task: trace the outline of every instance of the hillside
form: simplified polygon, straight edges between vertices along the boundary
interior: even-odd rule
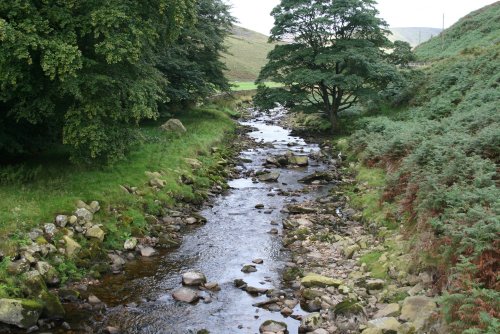
[[[228,53],[224,57],[224,61],[228,69],[227,76],[232,81],[252,81],[256,80],[261,68],[265,65],[268,52],[274,48],[274,44],[268,44],[268,37],[264,35],[238,26],[234,26],[232,35],[227,39]]]
[[[416,51],[421,59],[435,61],[421,72],[408,72],[410,87],[404,99],[395,99],[393,107],[379,106],[379,116],[364,117],[358,124],[362,129],[355,132],[349,139],[350,146],[366,166],[383,168],[387,173],[387,183],[379,197],[381,205],[396,206],[391,216],[400,217],[397,224],[404,224],[403,233],[408,236],[409,251],[417,254],[413,270],[430,272],[435,289],[442,292],[442,313],[450,328],[449,333],[499,333],[500,285],[498,278],[500,259],[499,249],[500,217],[498,174],[500,167],[500,123],[499,102],[500,62],[499,25],[500,3],[497,3],[472,13],[444,32],[447,42],[444,50],[439,39],[435,38],[419,47]]]
[[[439,35],[439,33],[443,30],[438,28],[420,27],[396,27],[388,29],[393,33],[389,37],[390,40],[393,41],[399,40],[408,42],[412,46],[414,47],[430,39],[435,36]]]
[[[473,49],[497,45],[500,43],[500,2],[495,3],[473,12],[463,18],[444,32],[444,36],[437,36],[424,43],[416,49],[416,53],[419,58],[423,60],[427,60],[438,59],[450,56],[456,55],[467,50],[472,53]]]

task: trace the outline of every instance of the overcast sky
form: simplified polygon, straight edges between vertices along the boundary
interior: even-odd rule
[[[470,12],[497,1],[498,0],[378,0],[378,8],[380,12],[380,16],[388,22],[391,27],[429,27],[440,28],[442,25],[442,15],[445,14],[445,27],[448,27]],[[271,11],[279,2],[279,0],[224,0],[233,6],[232,14],[239,20],[239,25],[268,35],[270,30],[274,23],[273,18],[269,15]]]

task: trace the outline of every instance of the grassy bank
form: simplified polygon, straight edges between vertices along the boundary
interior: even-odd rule
[[[31,229],[53,221],[57,214],[72,215],[78,199],[88,203],[94,200],[99,201],[101,209],[93,220],[103,225],[106,236],[102,249],[121,249],[126,238],[131,236],[140,237],[148,235],[147,215],[160,216],[164,209],[179,203],[200,203],[206,196],[206,190],[215,182],[224,183],[224,176],[221,170],[220,161],[227,153],[227,139],[236,126],[227,113],[219,110],[215,107],[203,107],[183,112],[177,115],[187,129],[187,133],[180,135],[165,132],[159,129],[159,124],[152,124],[141,127],[142,143],[131,152],[125,160],[111,167],[94,168],[74,166],[68,163],[65,155],[49,154],[29,163],[0,167],[0,233],[3,237],[0,243],[0,251],[6,255],[0,266],[0,297],[11,295],[19,296],[18,281],[5,271],[10,258],[18,253],[20,246],[32,244],[26,234]],[[56,266],[63,278],[79,277],[86,272],[75,261],[66,260]],[[160,191],[148,186],[149,179],[145,172],[160,172],[166,185]],[[201,163],[201,168],[192,169],[185,158],[198,159]],[[123,187],[138,187],[135,194],[127,193]],[[188,184],[178,181],[181,177],[191,180]],[[213,146],[219,146],[217,153],[212,153]],[[88,245],[81,239],[83,248]]]

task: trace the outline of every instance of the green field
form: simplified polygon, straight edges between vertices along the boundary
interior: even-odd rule
[[[242,91],[253,90],[257,89],[257,85],[253,82],[232,82],[232,90],[235,91]],[[272,88],[277,87],[281,87],[282,85],[278,83],[270,82],[264,82],[265,86]]]

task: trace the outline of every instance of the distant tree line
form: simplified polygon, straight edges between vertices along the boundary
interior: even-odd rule
[[[229,33],[233,20],[223,0],[85,0],[56,0],[46,1],[13,0],[0,2],[0,154],[14,156],[21,154],[32,154],[55,144],[64,144],[71,149],[71,159],[80,162],[102,162],[111,163],[122,158],[136,138],[135,130],[140,120],[157,118],[165,103],[181,103],[195,101],[220,90],[227,90],[229,85],[223,74],[224,66],[219,58],[224,49],[224,39]]]

